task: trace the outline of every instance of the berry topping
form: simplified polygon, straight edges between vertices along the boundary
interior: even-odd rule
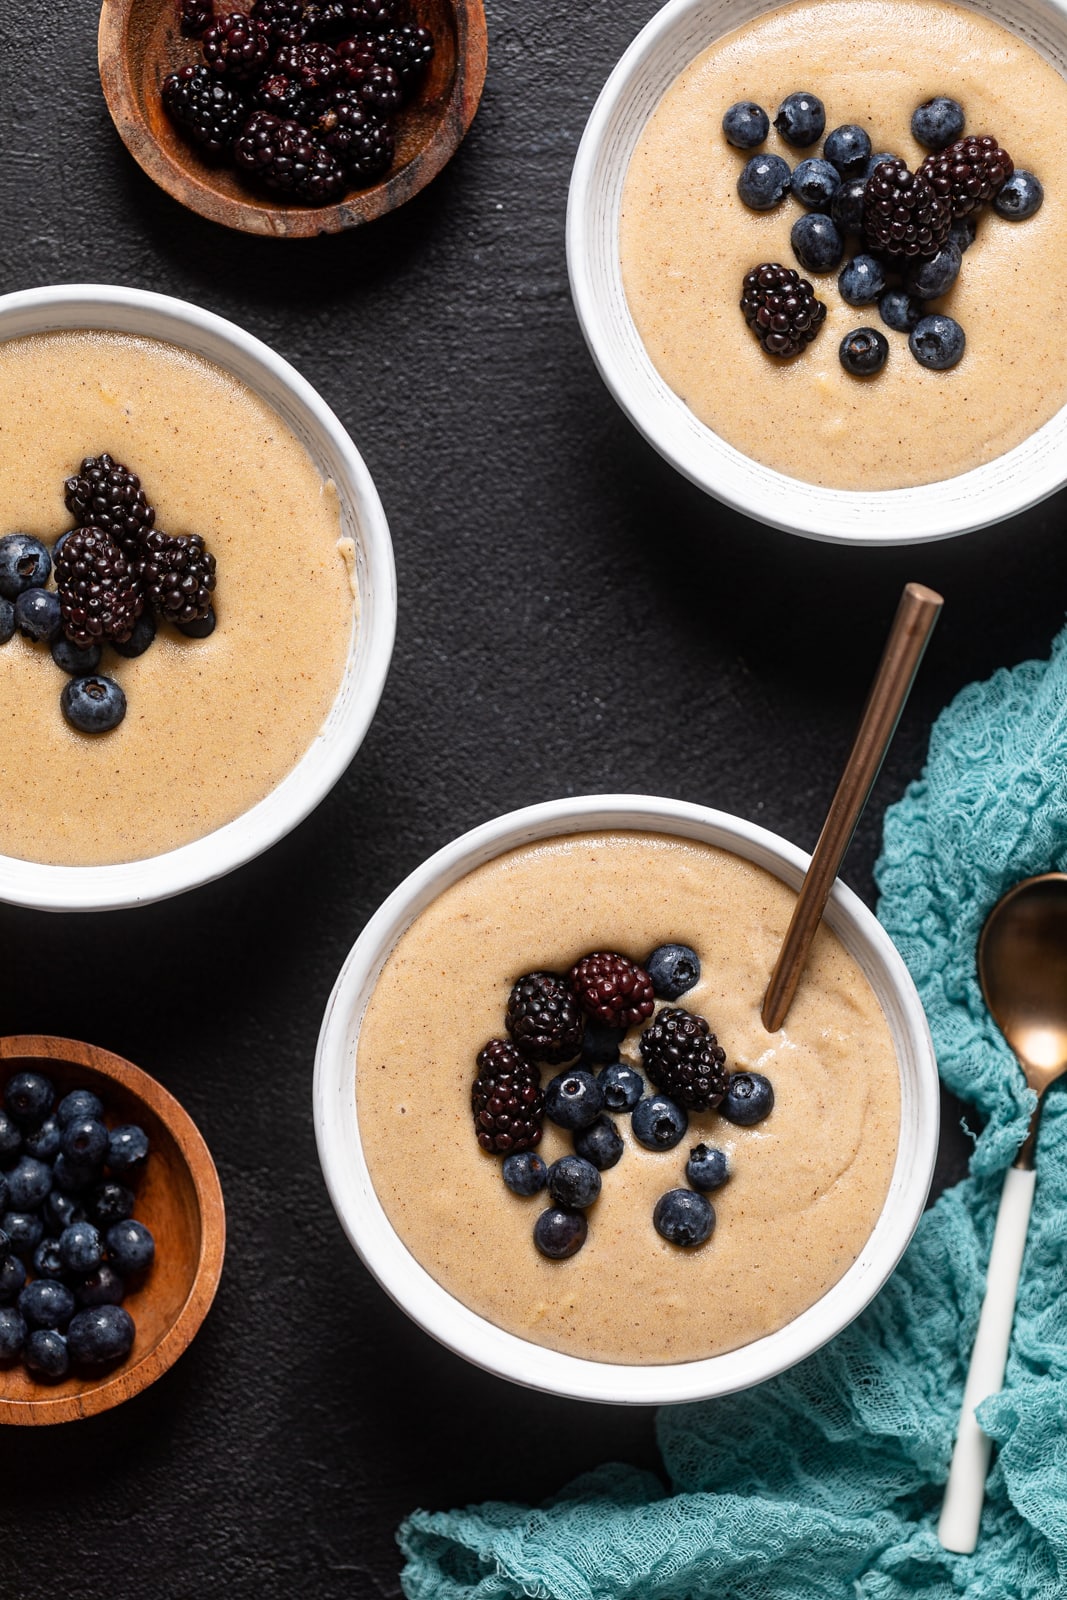
[[[582,1062],[586,1064],[599,1065],[618,1062],[620,1047],[627,1029],[609,1027],[592,1018],[586,1018],[580,1053]]]
[[[935,299],[947,292],[959,274],[962,258],[959,248],[949,239],[933,257],[913,258],[908,264],[903,275],[903,289],[917,300]]]
[[[823,149],[824,159],[832,164],[843,179],[866,175],[867,164],[871,154],[871,140],[865,131],[854,123],[833,129],[826,137]]]
[[[716,1219],[714,1209],[704,1195],[688,1189],[676,1189],[666,1193],[657,1201],[653,1214],[654,1229],[669,1243],[686,1249],[702,1245],[713,1233]]]
[[[830,209],[831,218],[842,233],[861,234],[863,226],[863,209],[866,180],[864,176],[846,179],[834,194]]]
[[[346,187],[344,172],[337,158],[296,121],[275,117],[265,111],[256,111],[233,146],[235,164],[246,176],[270,190],[309,205],[320,206],[338,199]]]
[[[657,998],[668,1000],[676,999],[693,987],[699,980],[701,972],[700,960],[695,950],[688,946],[680,944],[665,944],[656,948],[650,955],[645,964]]]
[[[647,1076],[654,1085],[687,1110],[703,1111],[717,1106],[726,1090],[728,1075],[725,1068],[725,1053],[705,1019],[682,1008],[664,1008],[643,1032],[640,1039],[640,1051]]]
[[[1014,162],[993,137],[988,135],[964,137],[942,151],[926,156],[917,173],[939,198],[950,205],[953,218],[966,215],[994,196],[1014,171]],[[922,254],[932,254],[928,249]]]
[[[14,605],[10,600],[0,597],[0,645],[7,643],[16,631]]]
[[[841,175],[829,161],[819,158],[808,158],[797,165],[791,176],[791,190],[795,197],[810,210],[828,212],[835,194],[841,183]]]
[[[247,109],[239,93],[204,65],[186,65],[164,79],[161,90],[163,105],[170,118],[204,157],[211,161],[227,158],[247,116]]]
[[[545,1115],[558,1126],[574,1131],[587,1127],[600,1115],[604,1104],[603,1093],[597,1080],[588,1072],[580,1068],[573,1068],[551,1079],[545,1091]]]
[[[887,163],[897,163],[901,159],[892,152],[875,152],[869,158],[864,176],[868,180],[878,166]]]
[[[826,306],[816,299],[811,284],[792,269],[773,263],[758,266],[745,275],[740,306],[747,323],[769,354],[785,359],[795,356],[813,340],[826,314]]]
[[[905,290],[900,288],[890,288],[881,296],[878,303],[879,313],[884,323],[896,331],[906,333],[910,332],[925,313],[923,305],[909,296]]]
[[[692,1187],[701,1192],[711,1192],[725,1184],[730,1175],[727,1156],[723,1151],[702,1142],[693,1147],[686,1165],[686,1179]]]
[[[530,1149],[540,1141],[543,1126],[544,1100],[537,1069],[507,1040],[490,1040],[477,1057],[478,1074],[472,1087],[471,1102],[478,1142],[485,1151],[504,1154],[514,1151]]]
[[[916,323],[909,336],[909,346],[916,359],[922,365],[934,370],[946,370],[956,365],[963,356],[966,341],[964,331],[958,322],[945,315],[937,313],[924,316]]]
[[[820,213],[809,213],[798,218],[792,227],[790,237],[792,247],[802,267],[809,272],[818,273],[833,271],[839,266],[844,252],[844,239],[831,217]]]
[[[178,630],[187,637],[199,639],[206,638],[212,634],[216,626],[216,616],[213,607],[209,607],[204,616],[189,622],[179,622],[177,626]]]
[[[113,680],[100,674],[70,680],[65,686],[60,697],[61,710],[68,723],[80,733],[99,734],[111,731],[121,723],[126,713],[126,698],[122,688]]]
[[[190,623],[204,617],[211,608],[211,595],[216,585],[216,562],[199,535],[173,536],[156,529],[145,540],[141,574],[146,595],[159,615],[175,624]]]
[[[205,31],[202,38],[202,47],[205,60],[212,71],[235,82],[244,82],[255,78],[265,66],[270,56],[273,43],[269,28],[258,19],[235,12],[221,18]]]
[[[584,1018],[578,1000],[561,974],[538,971],[523,976],[514,984],[507,1003],[506,1028],[514,1043],[531,1059],[555,1065],[575,1058],[580,1050],[584,1028]]]
[[[583,1212],[554,1207],[540,1213],[534,1228],[534,1241],[538,1250],[549,1259],[558,1260],[572,1256],[583,1246],[588,1233],[588,1224]]]
[[[857,306],[870,304],[879,299],[886,289],[886,275],[883,265],[874,257],[862,253],[857,255],[842,268],[838,280],[838,289],[843,299],[850,305]]]
[[[612,1111],[631,1111],[644,1093],[644,1080],[639,1072],[628,1064],[617,1061],[603,1068],[597,1079],[602,1092],[605,1106]]]
[[[912,174],[903,161],[891,160],[878,164],[867,180],[864,199],[863,228],[869,246],[897,256],[932,256],[947,239],[952,219],[952,208],[947,198],[936,192],[922,174]]]
[[[970,213],[963,217],[954,219],[949,236],[950,241],[956,245],[962,255],[974,242],[977,231],[977,217],[975,213]],[[993,203],[995,210],[1001,197],[1015,182],[1020,175],[1016,173],[1003,187]]]
[[[507,1187],[515,1194],[522,1197],[529,1197],[543,1190],[547,1181],[548,1168],[543,1159],[532,1151],[512,1152],[506,1156],[502,1165],[502,1176]]]
[[[765,110],[753,101],[739,101],[729,107],[722,117],[722,129],[728,143],[739,149],[753,149],[767,138],[770,126],[769,118]]]
[[[596,1020],[610,1027],[628,1029],[645,1020],[654,1010],[653,986],[648,974],[627,957],[614,953],[598,952],[586,956],[574,966],[568,976],[568,981],[584,1010]]]
[[[764,153],[753,157],[747,162],[738,178],[737,187],[740,198],[751,210],[764,211],[772,209],[783,200],[791,185],[791,175],[789,166],[782,158],[774,154]]]
[[[738,1072],[731,1075],[727,1092],[720,1106],[720,1114],[735,1125],[749,1126],[761,1121],[769,1115],[774,1105],[774,1092],[770,1081],[762,1074],[751,1072]]]
[[[787,95],[780,106],[773,124],[784,141],[798,148],[806,148],[816,143],[822,135],[825,128],[825,110],[820,98],[803,90]]]
[[[132,632],[128,639],[123,641],[111,640],[111,646],[122,658],[133,659],[144,653],[154,641],[156,633],[156,625],[154,617],[150,609],[146,609],[138,619]]]
[[[651,1150],[666,1150],[675,1147],[685,1135],[688,1127],[688,1116],[684,1109],[663,1094],[656,1094],[639,1101],[632,1114],[632,1131],[639,1143]]]
[[[911,132],[916,141],[930,151],[940,151],[958,140],[962,134],[964,125],[964,112],[959,103],[945,96],[938,96],[925,102],[916,109],[911,118]]]
[[[128,640],[143,609],[144,600],[137,572],[118,544],[105,530],[87,526],[72,530],[56,557],[56,578],[65,634],[71,642],[83,648],[106,639]]]
[[[870,376],[880,371],[888,358],[889,347],[884,335],[875,328],[862,327],[852,331],[842,339],[839,349],[839,358],[842,366],[851,376],[863,377]]]
[[[20,634],[32,642],[52,643],[60,634],[62,619],[59,599],[55,592],[41,588],[31,588],[20,594],[14,603],[14,614],[16,626]]]
[[[601,1192],[601,1179],[599,1171],[593,1164],[577,1155],[567,1155],[555,1162],[548,1168],[547,1181],[548,1193],[558,1206],[579,1210],[587,1210],[595,1201]]]
[[[624,1142],[614,1122],[606,1116],[600,1115],[589,1127],[577,1132],[574,1139],[576,1153],[600,1172],[616,1166],[624,1151]]]
[[[0,596],[13,601],[25,590],[46,585],[52,566],[52,559],[45,545],[38,539],[24,533],[13,533],[0,538]]]
[[[1032,173],[1019,168],[1002,184],[993,201],[993,209],[1000,217],[1014,221],[1026,220],[1037,212],[1043,203],[1044,191],[1040,180]]]
[[[54,661],[64,672],[73,677],[82,677],[94,674],[99,666],[102,654],[101,644],[93,644],[83,648],[72,644],[63,634],[52,643],[51,654]],[[142,618],[138,620],[138,628],[147,614],[142,612]]]

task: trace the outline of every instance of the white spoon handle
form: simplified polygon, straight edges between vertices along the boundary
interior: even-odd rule
[[[1001,1390],[1010,1341],[1015,1304],[1035,1185],[1036,1171],[1012,1167],[1007,1172],[997,1217],[988,1270],[985,1294],[963,1397],[960,1420],[938,1530],[941,1546],[957,1553],[972,1553],[976,1547],[992,1443],[975,1419],[975,1409],[985,1398]]]

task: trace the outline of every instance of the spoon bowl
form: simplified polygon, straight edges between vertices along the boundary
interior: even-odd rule
[[[1067,873],[1051,872],[1022,881],[997,902],[984,924],[978,948],[978,975],[989,1011],[1015,1054],[1030,1087],[1040,1096],[1067,1068]]]

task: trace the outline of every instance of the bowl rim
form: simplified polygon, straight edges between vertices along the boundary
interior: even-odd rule
[[[737,511],[776,529],[822,542],[877,547],[926,543],[964,535],[1021,513],[1064,487],[1067,477],[1067,404],[1016,447],[973,469],[937,483],[885,490],[846,490],[821,487],[757,463],[698,420],[655,369],[638,334],[622,289],[617,240],[618,205],[630,155],[650,114],[686,62],[663,69],[672,38],[713,7],[725,12],[726,0],[668,0],[637,34],[613,68],[591,111],[577,151],[568,192],[566,242],[569,283],[577,318],[596,368],[613,398],[646,441],[689,481]],[[1014,27],[1002,13],[1007,0],[961,0],[963,7],[989,17],[1051,60],[1034,31],[1033,17],[1057,32],[1063,57],[1056,65],[1063,75],[1067,58],[1067,3],[1063,0],[1029,0],[1029,29]],[[758,15],[780,8],[787,0],[746,0],[685,57],[690,62],[700,50]],[[636,100],[644,107],[627,116],[627,107]]]
[[[407,876],[368,921],[343,964],[326,1008],[316,1050],[313,1096],[317,1146],[326,1186],[348,1240],[381,1286],[418,1326],[452,1351],[501,1378],[560,1396],[612,1404],[666,1404],[709,1398],[751,1386],[796,1364],[833,1337],[861,1312],[893,1272],[919,1221],[933,1176],[939,1129],[939,1085],[933,1046],[923,1008],[900,954],[871,911],[838,879],[833,887],[825,916],[872,981],[882,981],[881,1003],[892,1001],[902,1091],[901,1132],[888,1198],[865,1249],[839,1281],[787,1327],[733,1351],[692,1362],[643,1367],[599,1362],[542,1347],[492,1325],[445,1290],[412,1256],[389,1222],[371,1184],[359,1137],[353,1074],[358,1034],[367,998],[390,950],[415,916],[449,884],[506,850],[559,834],[616,829],[675,832],[722,846],[755,861],[796,889],[811,858],[806,853],[760,826],[709,807],[648,795],[614,794],[572,797],[539,803],[492,819],[449,842]],[[901,1039],[907,1043],[908,1067],[901,1056]]]
[[[142,1392],[174,1364],[198,1332],[215,1297],[221,1275],[226,1239],[225,1207],[218,1173],[206,1142],[187,1111],[156,1079],[134,1064],[108,1050],[79,1041],[48,1035],[12,1035],[0,1037],[0,1067],[13,1060],[56,1061],[96,1072],[117,1083],[150,1108],[166,1126],[184,1160],[194,1188],[200,1220],[200,1254],[192,1286],[176,1318],[157,1344],[140,1358],[104,1375],[94,1386],[73,1394],[50,1393],[45,1387],[32,1399],[16,1400],[0,1395],[0,1424],[33,1425],[61,1423],[99,1414]]]
[[[34,333],[77,330],[123,332],[177,345],[211,360],[255,392],[278,413],[308,451],[311,435],[338,471],[343,516],[347,500],[350,523],[343,531],[353,536],[366,569],[354,607],[349,657],[338,692],[318,734],[293,768],[267,795],[227,824],[173,849],[136,861],[99,866],[55,866],[0,854],[0,901],[46,911],[111,910],[147,904],[208,883],[251,860],[287,834],[317,806],[344,773],[362,743],[381,698],[394,646],[397,608],[395,563],[386,515],[368,467],[341,422],[309,382],[269,346],[234,323],[189,301],[127,286],[70,283],[0,294],[0,342]],[[293,410],[290,417],[281,413],[281,399]]]

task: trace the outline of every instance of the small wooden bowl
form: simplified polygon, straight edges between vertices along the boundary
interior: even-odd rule
[[[161,85],[165,77],[183,65],[202,61],[199,41],[179,35],[177,0],[103,0],[98,39],[100,77],[110,113],[123,142],[148,176],[183,205],[218,223],[250,233],[295,238],[337,232],[381,216],[404,203],[434,178],[455,152],[473,120],[485,81],[487,45],[483,0],[418,0],[418,20],[434,34],[435,54],[416,98],[398,114],[396,157],[388,175],[378,184],[353,192],[342,202],[322,208],[279,204],[274,197],[260,197],[229,168],[206,165],[170,121],[162,106]],[[245,0],[235,0],[234,9],[244,9]]]
[[[139,1123],[149,1137],[150,1156],[137,1188],[135,1216],[151,1230],[157,1245],[156,1257],[143,1285],[129,1294],[125,1302],[137,1326],[133,1348],[126,1361],[98,1376],[71,1377],[54,1385],[34,1382],[20,1362],[0,1369],[0,1423],[39,1425],[75,1420],[107,1410],[145,1389],[177,1360],[198,1330],[212,1302],[221,1272],[225,1240],[224,1203],[215,1167],[204,1140],[185,1110],[162,1086],[134,1065],[103,1049],[68,1039],[32,1035],[0,1038],[0,1089],[17,1070],[36,1070],[51,1078],[59,1097],[75,1087],[89,1088],[103,1100],[108,1124]]]

